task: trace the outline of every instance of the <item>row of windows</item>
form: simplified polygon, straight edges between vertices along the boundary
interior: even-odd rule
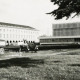
[[[42,42],[46,43],[44,42],[50,42],[48,43],[53,42],[74,42],[76,40],[74,39],[40,39],[40,42],[44,43]],[[80,39],[79,38],[79,40],[80,40]]]
[[[80,27],[80,23],[67,23],[63,24],[53,24],[53,28],[55,29],[64,28],[69,28]]]
[[[24,35],[18,35],[6,34],[0,34],[0,38],[3,38],[1,37],[6,38],[34,38],[34,36],[32,35],[26,35],[28,36]]]
[[[54,29],[54,34],[52,35],[57,36],[67,36],[76,35],[80,35],[80,29],[76,28],[78,29],[72,28],[74,29]]]
[[[17,41],[12,40],[14,41],[10,40],[9,42],[7,39],[6,43],[15,43],[22,42],[24,41],[18,41],[16,40]],[[23,42],[25,43],[29,42],[27,43],[31,43],[35,41],[26,41],[28,42],[25,41]]]
[[[80,42],[80,38],[73,38],[71,39],[40,39],[40,43],[45,43],[58,42]]]
[[[5,32],[9,32],[16,33],[14,32],[23,33],[29,33],[34,34],[36,32],[34,31],[26,30],[14,29],[0,29],[0,33],[1,31],[5,33]],[[36,33],[38,33],[37,31]]]

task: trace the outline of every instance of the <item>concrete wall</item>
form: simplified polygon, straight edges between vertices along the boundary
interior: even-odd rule
[[[80,23],[68,23],[64,24],[53,24],[53,36],[73,36],[80,35]]]

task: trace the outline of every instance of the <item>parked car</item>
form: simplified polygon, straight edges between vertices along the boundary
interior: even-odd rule
[[[29,51],[33,51],[37,52],[38,48],[38,47],[35,42],[31,42],[33,43],[28,43],[28,45]]]

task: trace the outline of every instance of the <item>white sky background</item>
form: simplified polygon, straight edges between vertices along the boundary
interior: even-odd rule
[[[43,34],[50,35],[52,34],[52,24],[56,23],[71,22],[76,22],[80,20],[77,18],[72,19],[72,18],[66,21],[65,19],[59,20],[58,21],[54,20],[54,17],[50,15],[45,14],[49,12],[50,12],[57,7],[52,5],[54,4],[49,1],[51,0],[0,0],[0,22],[4,22],[18,24],[30,26],[35,28],[41,31],[40,32],[43,36]]]

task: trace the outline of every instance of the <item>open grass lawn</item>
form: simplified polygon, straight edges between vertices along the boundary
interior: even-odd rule
[[[25,57],[27,56],[23,57],[18,57],[4,60],[0,60],[0,80],[80,80],[80,55],[78,55],[79,53],[79,51],[77,55],[72,55],[72,53],[68,55],[69,54],[65,55],[62,54],[62,55],[41,56]],[[34,53],[29,53],[32,54]],[[48,51],[47,53],[49,53]],[[35,54],[37,54],[36,52]],[[26,53],[25,55],[27,55]]]

